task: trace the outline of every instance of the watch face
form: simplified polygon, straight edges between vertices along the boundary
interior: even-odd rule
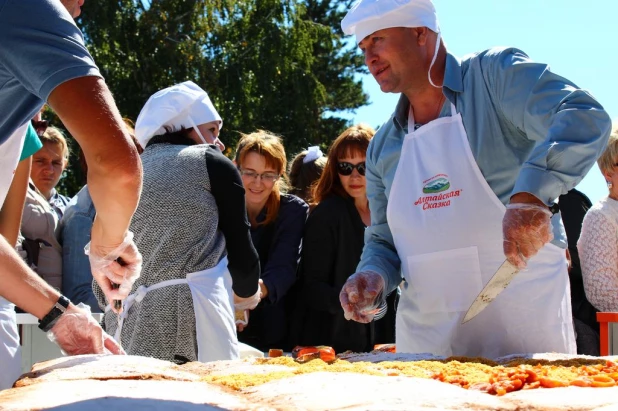
[[[57,304],[58,304],[65,308],[64,309],[68,308],[69,304],[70,304],[70,300],[64,296],[60,296],[59,300],[58,300]]]

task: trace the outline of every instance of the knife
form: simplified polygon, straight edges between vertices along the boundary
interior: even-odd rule
[[[505,260],[479,294],[468,310],[461,324],[463,324],[471,320],[482,311],[504,290],[519,271],[519,269],[507,260]]]

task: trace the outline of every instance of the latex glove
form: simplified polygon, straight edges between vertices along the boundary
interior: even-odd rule
[[[89,306],[80,303],[78,306],[70,305],[65,313],[60,316],[55,324],[47,334],[48,338],[59,345],[63,353],[67,355],[92,354],[111,354],[124,355],[125,353],[118,343],[109,335],[103,331],[100,326],[91,315]]]
[[[234,292],[234,307],[236,311],[251,310],[257,306],[261,300],[261,290],[259,286],[255,294],[249,297],[244,298],[237,296]]]
[[[522,269],[527,266],[527,260],[536,254],[545,244],[553,239],[553,232],[551,222],[552,213],[547,206],[528,203],[513,203],[507,205],[507,209],[503,221],[503,248],[506,258],[514,265]]]
[[[140,275],[142,264],[142,257],[133,241],[133,233],[129,231],[121,244],[116,246],[109,251],[105,252],[105,247],[98,247],[96,250],[89,242],[85,247],[85,253],[89,256],[92,274],[95,279],[101,288],[114,312],[118,313],[112,302],[114,300],[122,300],[128,296],[134,283]],[[117,284],[119,288],[114,288],[113,284]]]
[[[379,311],[378,307],[380,306],[385,287],[385,282],[383,278],[379,273],[372,271],[358,272],[349,277],[343,286],[339,296],[342,307],[344,311],[344,315],[347,320],[353,320],[362,323],[370,323],[374,318],[375,314]]]
[[[242,313],[243,319],[242,321],[236,321],[236,325],[237,329],[238,332],[242,332],[247,326],[249,321],[250,311],[248,310],[242,310],[244,311],[239,311],[237,312]]]

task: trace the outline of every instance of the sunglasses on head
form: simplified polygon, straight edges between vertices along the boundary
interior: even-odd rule
[[[49,125],[49,122],[46,120],[31,120],[31,122],[38,136],[42,136],[45,132]]]
[[[337,166],[338,172],[340,175],[347,176],[351,175],[355,168],[361,176],[365,176],[365,172],[366,168],[365,162],[364,161],[357,164],[353,164],[348,162],[339,162]]]

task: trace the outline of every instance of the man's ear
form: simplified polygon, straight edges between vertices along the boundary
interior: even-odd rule
[[[417,45],[422,46],[426,45],[428,37],[429,31],[430,30],[426,27],[414,27],[416,28],[412,28],[414,34],[417,40]]]

